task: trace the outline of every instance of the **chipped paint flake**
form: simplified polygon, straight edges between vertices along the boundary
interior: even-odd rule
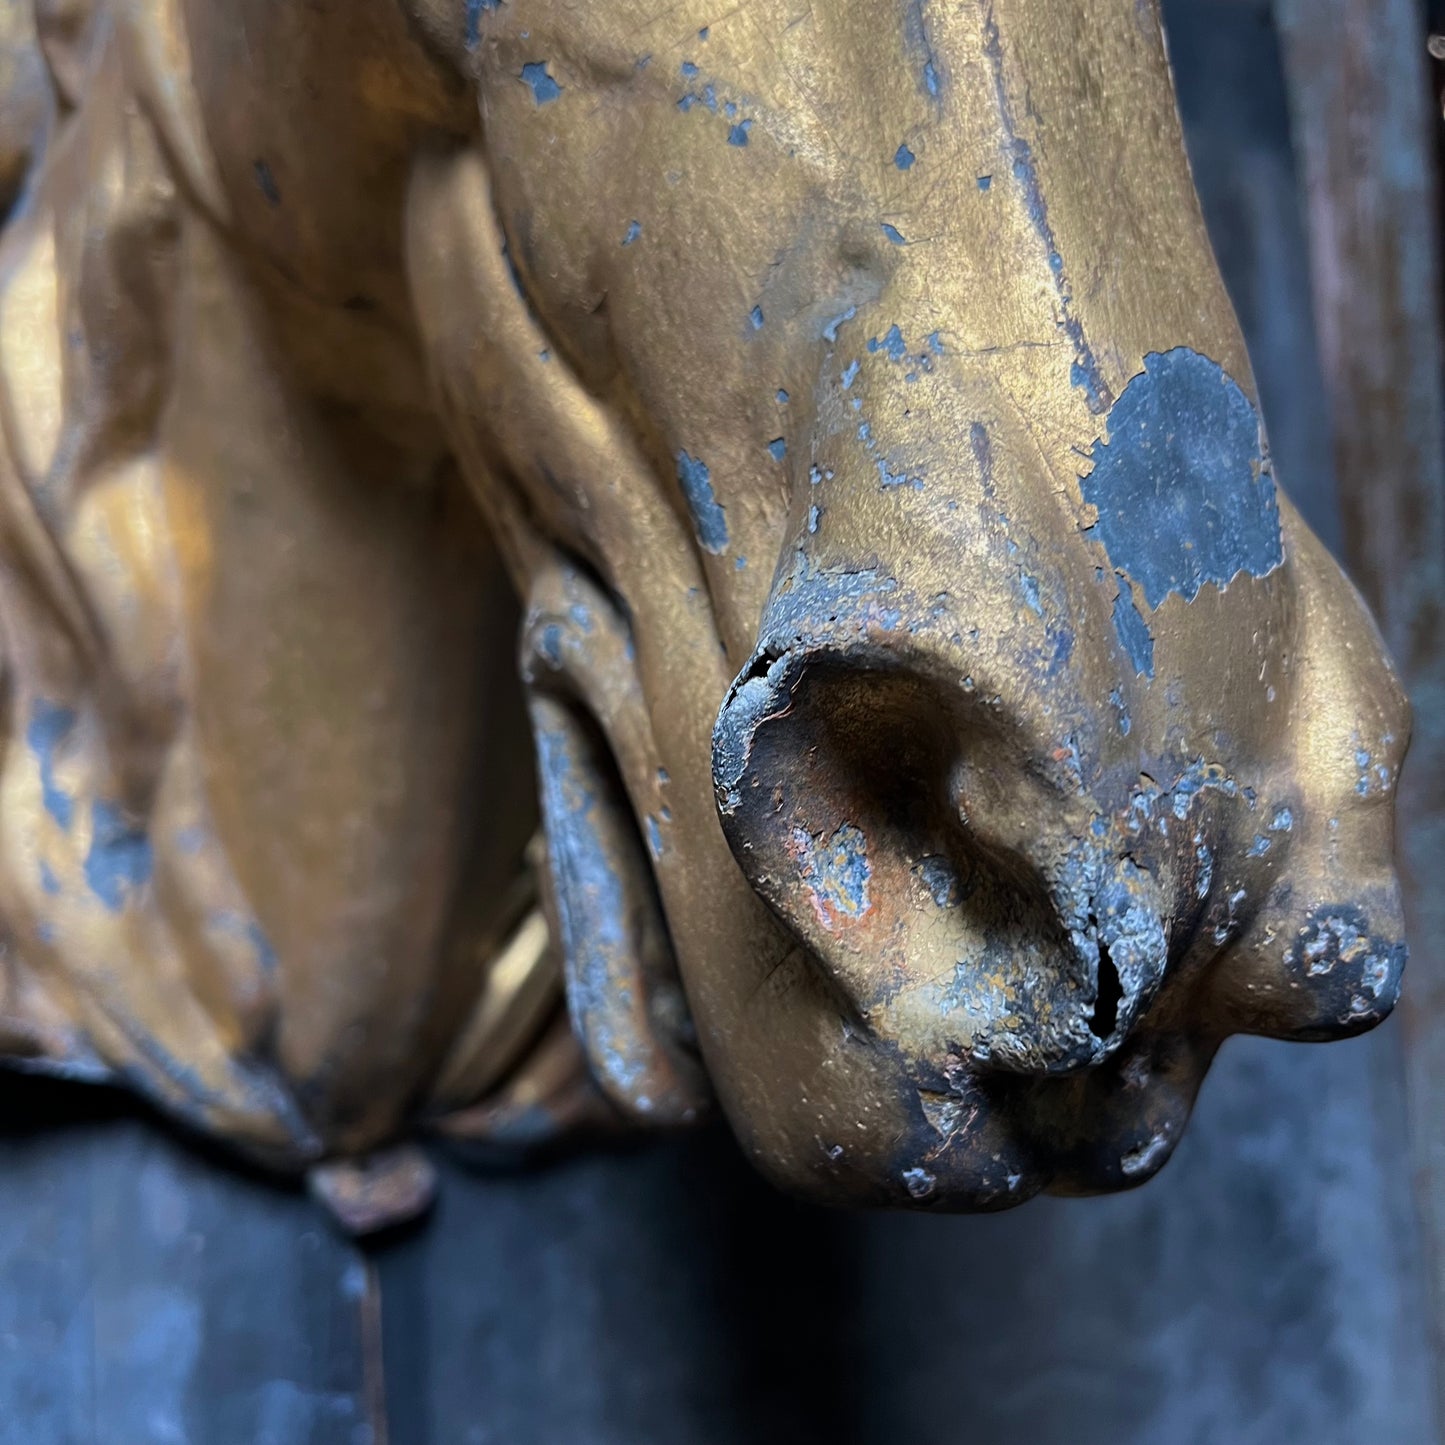
[[[715,555],[720,554],[727,548],[729,537],[724,508],[717,501],[712,487],[710,470],[700,458],[694,458],[685,449],[677,456],[677,476],[692,515],[696,534],[700,544],[706,551]]]
[[[152,872],[152,849],[144,831],[133,826],[117,805],[98,799],[91,808],[92,832],[91,842],[84,864],[84,875],[91,892],[112,912],[120,912],[130,897],[149,882]]]
[[[70,736],[76,722],[76,714],[72,709],[56,706],[39,698],[32,706],[30,720],[26,732],[26,742],[38,764],[43,806],[61,828],[69,830],[74,816],[74,800],[59,783],[56,771],[58,755]]]
[[[831,930],[840,922],[854,922],[865,916],[871,908],[870,883],[872,872],[867,853],[867,840],[861,829],[850,823],[844,823],[829,837],[815,836],[800,828],[793,830],[791,851],[798,860],[801,873],[811,892],[813,907],[823,927]]]
[[[522,67],[518,78],[532,89],[534,102],[538,107],[557,100],[563,92],[563,87],[549,74],[546,62],[527,62]]]

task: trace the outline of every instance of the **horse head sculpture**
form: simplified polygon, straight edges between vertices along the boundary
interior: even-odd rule
[[[488,544],[457,506],[464,478],[522,600],[521,660],[547,846],[541,886],[576,1036],[611,1107],[646,1125],[685,1125],[717,1101],[755,1162],[790,1190],[825,1201],[973,1209],[1141,1183],[1169,1158],[1215,1050],[1233,1032],[1322,1040],[1362,1031],[1389,1013],[1405,960],[1390,834],[1408,711],[1365,609],[1276,483],[1245,349],[1210,250],[1186,162],[1156,7],[1125,0],[751,2],[718,17],[693,0],[658,15],[631,0],[568,8],[551,0],[211,6],[158,2],[121,11],[87,85],[155,132],[142,142],[150,206],[104,213],[135,256],[165,255],[162,325],[142,306],[120,314],[163,333],[145,470],[120,473],[177,559],[153,631],[186,639],[190,669],[161,687],[166,787],[136,785],[73,846],[118,868],[110,929],[157,902],[134,839],[182,858],[184,824],[218,842],[174,878],[255,923],[273,957],[196,966],[217,998],[251,987],[250,1011],[211,1003],[210,1054],[270,1052],[322,1137],[288,1136],[306,1158],[373,1147],[422,1099],[461,1108],[497,1086],[478,960],[511,925],[504,881],[529,824],[519,802],[483,841],[445,800],[476,775],[498,796],[516,783],[503,706],[469,670],[506,609],[487,589]],[[33,742],[9,826],[44,814],[81,728],[113,777],[152,754],[116,745],[118,690],[98,661],[58,670],[112,703],[93,726],[34,710],[52,654],[7,644]],[[19,550],[99,596],[94,659],[136,623],[87,531],[61,539],[81,561],[59,568],[30,520]],[[54,195],[125,193],[78,142],[53,162],[90,178]],[[249,1110],[201,1112],[212,1128],[251,1135],[281,1107],[252,1089]],[[147,1057],[100,1024],[120,987],[107,975],[86,1018],[99,1051]],[[56,485],[17,465],[29,507],[55,532]],[[112,366],[91,380],[130,419],[134,376]],[[92,291],[136,296],[133,274],[91,261]],[[47,908],[43,881],[6,897],[13,917]],[[106,451],[92,404],[88,445],[64,454],[71,471]],[[515,1043],[542,1018],[545,989],[502,1030]],[[295,787],[311,802],[294,836],[284,825]],[[211,1095],[249,1088],[212,1067]],[[187,1094],[173,1067],[147,1087]]]
[[[1243,344],[1208,245],[1183,151],[1161,30],[1152,6],[989,0],[955,6],[758,2],[711,25],[705,8],[596,7],[586,16],[522,2],[483,8],[473,35],[454,14],[425,13],[482,96],[481,145],[419,163],[409,200],[407,251],[419,316],[452,435],[501,531],[529,612],[525,646],[554,894],[580,1031],[612,1096],[644,1115],[693,1107],[666,944],[671,941],[709,1075],[753,1157],[788,1186],[823,1198],[989,1208],[1053,1189],[1104,1190],[1147,1178],[1170,1154],[1215,1047],[1232,1031],[1326,1039],[1374,1024],[1394,1001],[1404,952],[1390,856],[1391,794],[1408,728],[1400,695],[1362,606],[1275,483]]]

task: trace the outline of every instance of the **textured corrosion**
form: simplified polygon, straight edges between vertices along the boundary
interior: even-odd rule
[[[150,0],[115,10],[8,234],[0,305],[8,744],[0,779],[0,899],[10,938],[6,1041],[51,1067],[119,1072],[207,1128],[345,1184],[371,1217],[363,1157],[427,1119],[482,1140],[534,1142],[587,1116],[556,993],[610,1116],[675,1126],[719,1103],[758,1164],[794,1190],[831,1201],[969,1209],[1141,1183],[1170,1156],[1215,1049],[1231,1031],[1314,1039],[1357,1033],[1389,1012],[1404,960],[1389,831],[1408,714],[1371,622],[1274,477],[1247,356],[1202,229],[1155,9],[1134,0],[750,1],[719,16],[698,3],[356,0],[350,6]],[[530,784],[502,569],[522,602],[520,671],[537,772]],[[537,915],[519,878],[537,800],[546,836]]]

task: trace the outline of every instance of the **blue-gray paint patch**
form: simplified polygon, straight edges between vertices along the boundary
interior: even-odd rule
[[[749,314],[750,325],[753,330],[761,330],[765,323],[765,318],[763,310],[760,306],[754,306]]]
[[[481,19],[484,12],[496,12],[503,0],[465,0],[465,42],[468,49],[474,48],[479,43]]]
[[[563,88],[548,72],[546,62],[528,62],[521,67],[520,79],[532,89],[535,104],[539,106],[557,100],[562,93]]]
[[[1110,695],[1110,701],[1117,711],[1120,732],[1124,736],[1128,736],[1131,730],[1131,720],[1126,701],[1121,689],[1115,688]]]
[[[258,922],[253,920],[246,923],[245,932],[255,951],[260,968],[268,976],[274,976],[278,970],[279,962],[276,952],[268,937]]]
[[[796,644],[854,629],[861,633],[876,627],[892,632],[900,625],[903,613],[896,600],[899,586],[895,578],[881,575],[876,569],[845,570],[816,566],[800,548],[786,572],[778,580],[767,603],[759,630],[761,652],[780,656]]]
[[[870,337],[866,344],[869,354],[883,354],[893,363],[906,367],[905,381],[911,383],[918,381],[920,376],[933,372],[935,357],[944,353],[938,331],[929,334],[925,339],[924,349],[910,354],[905,336],[897,323],[893,323],[881,337]]]
[[[576,1032],[587,1041],[592,1065],[603,1068],[616,1086],[629,1091],[640,1079],[641,1069],[625,1019],[625,1005],[618,995],[616,969],[628,942],[623,921],[629,918],[627,894],[603,838],[601,809],[592,789],[592,771],[580,765],[573,741],[561,730],[545,724],[534,714],[539,792],[568,984],[567,1002]]]
[[[881,486],[885,491],[906,486],[920,492],[924,489],[925,481],[923,476],[911,474],[906,470],[894,470],[891,456],[883,453],[873,435],[871,423],[865,419],[857,426],[857,435],[874,462],[878,472]],[[869,350],[877,350],[876,338],[869,342]],[[856,409],[862,405],[856,397],[853,403]]]
[[[72,709],[56,706],[38,698],[32,706],[30,720],[26,732],[26,741],[38,764],[43,806],[60,827],[68,830],[73,820],[74,800],[59,784],[56,777],[57,754],[68,738],[76,722],[76,714]]]
[[[144,832],[131,825],[119,807],[102,799],[91,804],[92,838],[83,869],[87,884],[96,897],[112,912],[120,912],[130,894],[142,888],[150,879],[152,871],[151,846]]]
[[[1138,608],[1127,579],[1120,578],[1118,595],[1113,606],[1113,624],[1118,638],[1138,674],[1152,679],[1154,675],[1154,639]]]
[[[753,124],[752,119],[746,118],[735,123],[730,127],[728,137],[728,145],[735,147],[745,147],[750,143],[748,134]]]
[[[640,222],[634,219],[630,221],[625,232],[620,244],[624,247],[632,245],[642,234],[642,227]]]
[[[780,462],[786,457],[787,448],[785,439],[781,437],[771,440],[767,445],[767,450],[774,460]]]
[[[789,394],[786,390],[781,388],[776,391],[775,399],[778,405],[787,405],[790,399]]]
[[[1230,798],[1243,796],[1252,808],[1254,795],[1249,788],[1241,789],[1218,763],[1207,763],[1201,758],[1195,758],[1165,789],[1146,777],[1132,793],[1127,821],[1128,831],[1136,836],[1157,824],[1162,833],[1166,831],[1164,813],[1169,812],[1177,822],[1186,822],[1191,811],[1207,791]]]
[[[824,927],[831,927],[836,918],[859,919],[870,910],[871,867],[868,859],[866,835],[852,823],[844,823],[829,838],[815,837],[802,828],[794,830],[793,839],[803,878],[808,883]]]
[[[942,93],[942,76],[938,60],[932,45],[924,12],[926,0],[907,0],[904,15],[904,32],[906,45],[918,64],[920,88],[936,101]]]
[[[895,153],[894,164],[900,171],[906,171],[912,168],[916,160],[915,154],[906,143],[901,143]]]
[[[886,238],[894,245],[903,246],[907,244],[907,240],[897,228],[889,223],[881,223],[881,228]]]
[[[1043,609],[1038,579],[1020,569],[1019,578],[1020,589],[1029,609],[1039,616],[1043,616]]]
[[[273,173],[268,163],[263,159],[258,159],[254,162],[253,169],[258,187],[269,204],[274,207],[281,203],[281,195]]]
[[[677,476],[692,515],[698,540],[705,550],[715,555],[722,553],[728,545],[729,536],[724,509],[717,501],[712,487],[709,469],[701,459],[693,458],[685,449],[677,456]]]
[[[860,368],[859,360],[854,359],[845,368],[841,374],[841,381],[844,389],[850,389],[859,372]]]
[[[553,622],[545,625],[538,636],[537,649],[542,658],[555,670],[560,670],[563,659],[562,655],[564,642],[563,632],[560,624]]]
[[[1406,944],[1374,936],[1367,913],[1353,904],[1339,904],[1312,909],[1285,959],[1295,977],[1309,980],[1312,991],[1323,1006],[1320,1018],[1378,1020],[1390,1011],[1398,999],[1401,976],[1407,960]],[[1317,1037],[1332,1037],[1328,1024]]]
[[[894,322],[882,338],[870,338],[866,346],[870,353],[885,352],[894,362],[902,360],[906,353],[906,342],[899,326]]]
[[[683,77],[689,79],[694,78],[700,73],[699,68],[696,63],[690,60],[685,60],[681,63],[680,72]]]
[[[991,174],[977,176],[977,186],[980,191],[985,192],[989,191],[992,186],[993,178]]]
[[[885,457],[875,457],[875,464],[878,470],[881,487],[885,490],[891,490],[897,488],[907,488],[921,493],[925,487],[925,478],[905,471],[894,471]]]
[[[830,343],[836,343],[839,328],[848,321],[856,317],[857,313],[857,306],[850,306],[845,310],[838,314],[825,324],[821,333],[823,338]]]
[[[1046,635],[1054,642],[1053,652],[1047,663],[1047,671],[1050,678],[1058,677],[1068,666],[1071,661],[1075,644],[1075,636],[1066,621],[1060,620],[1046,628]]]
[[[1278,505],[1256,411],[1237,384],[1214,361],[1188,348],[1146,356],[1144,371],[1131,380],[1108,414],[1109,440],[1095,443],[1092,474],[1080,480],[1085,501],[1099,510],[1093,530],[1113,565],[1138,582],[1151,609],[1157,608],[1171,592],[1191,602],[1207,582],[1222,587],[1241,572],[1261,578],[1283,563]]]
[[[211,912],[207,917],[208,926],[216,932],[236,938],[245,939],[254,950],[258,966],[267,976],[274,976],[279,966],[279,960],[266,934],[257,921],[241,913],[225,909],[218,909]]]
[[[976,465],[982,494],[987,498],[992,498],[994,494],[993,465],[991,442],[987,428],[981,422],[975,421],[970,425],[970,441],[971,449]]]
[[[1077,375],[1083,378],[1083,386],[1090,408],[1098,415],[1107,412],[1113,401],[1079,318],[1073,313],[1073,291],[1064,273],[1064,261],[1055,237],[1030,143],[1020,132],[1005,79],[1005,67],[1002,42],[997,22],[990,10],[986,18],[984,52],[991,68],[996,107],[1007,141],[1006,151],[1012,163],[1012,172],[1034,231],[1045,247],[1060,302],[1060,327],[1074,346]]]

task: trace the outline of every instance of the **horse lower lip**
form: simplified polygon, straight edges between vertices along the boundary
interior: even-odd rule
[[[970,1050],[966,1058],[978,1072],[1044,1078],[1058,1078],[1087,1073],[1105,1063],[1116,1054],[1127,1036],[1127,1029],[1120,1028],[1104,1040],[1088,1036],[1086,1022],[1076,1017],[1072,1028],[1066,1027],[1048,1034],[1038,1033],[1018,1037],[1011,1048],[980,1046]]]

